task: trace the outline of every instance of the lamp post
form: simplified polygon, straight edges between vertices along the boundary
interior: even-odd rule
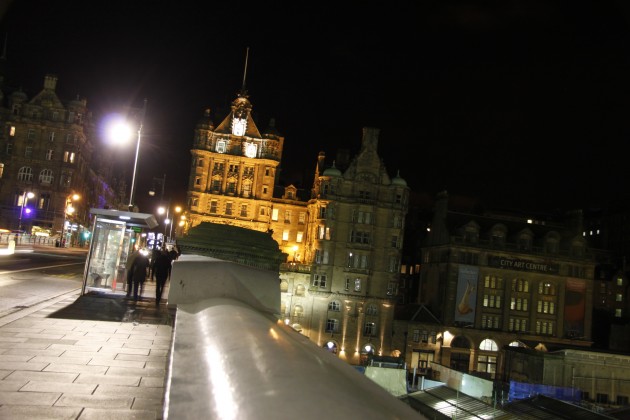
[[[32,192],[23,192],[22,196],[21,197],[21,206],[19,215],[18,230],[21,231],[22,229],[22,220],[24,209],[28,201],[28,199],[30,199],[34,197],[34,193]]]
[[[133,211],[134,207],[133,201],[136,187],[136,178],[142,132],[147,105],[147,101],[145,98],[143,107],[140,116],[140,120],[138,125],[135,158],[134,162],[129,203],[128,205],[129,211]],[[109,137],[115,141],[128,141],[131,137],[131,129],[129,124],[125,121],[118,121],[109,128]]]
[[[172,237],[172,232],[174,221],[173,219],[171,222],[170,220],[169,238],[170,240]],[[182,210],[181,206],[176,206],[174,209],[174,213],[177,214],[179,214]],[[175,217],[172,218],[175,219]]]
[[[72,205],[72,202],[80,199],[80,195],[75,193],[76,194],[69,195],[66,199],[64,209],[64,219],[62,228],[61,241],[60,246],[65,247],[67,241],[66,238],[66,232],[67,216],[74,213],[75,209]]]

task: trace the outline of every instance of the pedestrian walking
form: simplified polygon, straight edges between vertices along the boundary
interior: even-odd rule
[[[134,300],[136,301],[141,298],[142,291],[147,274],[147,270],[150,264],[148,256],[141,252],[140,251],[134,259],[131,265],[131,273],[133,284],[133,292]]]
[[[140,253],[140,249],[135,249],[129,256],[126,262],[126,266],[125,267],[127,272],[126,285],[127,283],[126,292],[126,296],[131,297],[133,286],[133,272],[132,267],[135,260]]]
[[[163,247],[156,256],[152,264],[152,277],[155,281],[156,285],[156,305],[159,305],[161,300],[164,287],[166,282],[170,276],[172,264],[172,259],[168,251]]]

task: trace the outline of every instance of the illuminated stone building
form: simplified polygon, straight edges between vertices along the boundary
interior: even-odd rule
[[[504,359],[503,346],[521,346],[544,351],[565,348],[589,348],[591,344],[593,280],[596,262],[583,237],[580,212],[573,213],[562,223],[527,219],[521,216],[495,213],[476,214],[457,212],[448,209],[448,195],[444,192],[438,196],[429,233],[423,246],[418,304],[408,318],[395,324],[395,345],[403,349],[410,367],[427,368],[431,362],[490,379],[497,379]]]
[[[288,259],[281,267],[282,315],[286,323],[319,345],[324,346],[352,364],[359,364],[370,353],[390,354],[394,303],[398,286],[404,222],[407,210],[409,190],[403,178],[389,176],[377,152],[379,130],[365,127],[360,151],[355,157],[339,164],[327,164],[325,154],[320,152],[315,165],[314,182],[310,197],[301,198],[295,185],[276,189],[281,161],[284,139],[275,129],[272,121],[269,128],[260,132],[251,116],[252,105],[243,89],[233,102],[229,115],[217,126],[211,121],[209,109],[196,127],[189,184],[185,231],[204,222],[227,224],[270,233]]]
[[[115,201],[115,195],[106,180],[110,173],[106,151],[99,151],[99,159],[94,159],[95,148],[94,129],[85,98],[62,102],[56,94],[57,76],[45,75],[43,90],[30,98],[20,89],[10,91],[5,87],[0,93],[0,168],[0,228],[18,229],[21,219],[24,232],[44,236],[59,236],[65,220],[69,227],[65,230],[68,239],[77,240],[76,232],[86,226],[89,208],[109,205]],[[76,193],[81,197],[73,203],[71,197]],[[28,193],[34,193],[31,198],[26,199]],[[71,213],[66,211],[71,207],[75,210]]]

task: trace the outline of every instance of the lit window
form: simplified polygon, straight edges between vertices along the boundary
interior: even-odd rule
[[[491,351],[498,351],[498,345],[493,340],[489,339],[485,339],[480,343],[479,348],[480,350]]]
[[[289,230],[285,229],[282,234],[282,240],[284,241],[288,241],[289,239]]]
[[[75,155],[75,153],[73,152],[65,151],[64,154],[64,159],[63,157],[64,162],[70,163],[74,163]]]
[[[16,131],[16,127],[15,126],[11,126],[9,130],[9,134],[11,137],[15,136]]]
[[[225,153],[226,149],[226,142],[222,140],[219,140],[216,145],[216,149],[217,153]]]
[[[278,221],[279,214],[279,210],[276,208],[275,207],[272,211],[272,217],[271,217],[273,221]]]
[[[296,238],[296,242],[300,243],[301,242],[303,241],[303,232],[299,231],[300,232],[297,232]]]
[[[328,305],[328,310],[331,311],[339,312],[340,310],[341,305],[340,305],[339,301],[330,301]]]

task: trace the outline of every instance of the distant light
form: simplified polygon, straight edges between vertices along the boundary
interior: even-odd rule
[[[532,219],[528,219],[527,222],[529,224],[533,224],[533,220]]]
[[[120,219],[125,220],[129,220],[132,219],[128,216],[119,216]]]
[[[25,208],[24,209],[24,210],[26,214],[30,214],[31,213],[31,209],[27,207]]]

